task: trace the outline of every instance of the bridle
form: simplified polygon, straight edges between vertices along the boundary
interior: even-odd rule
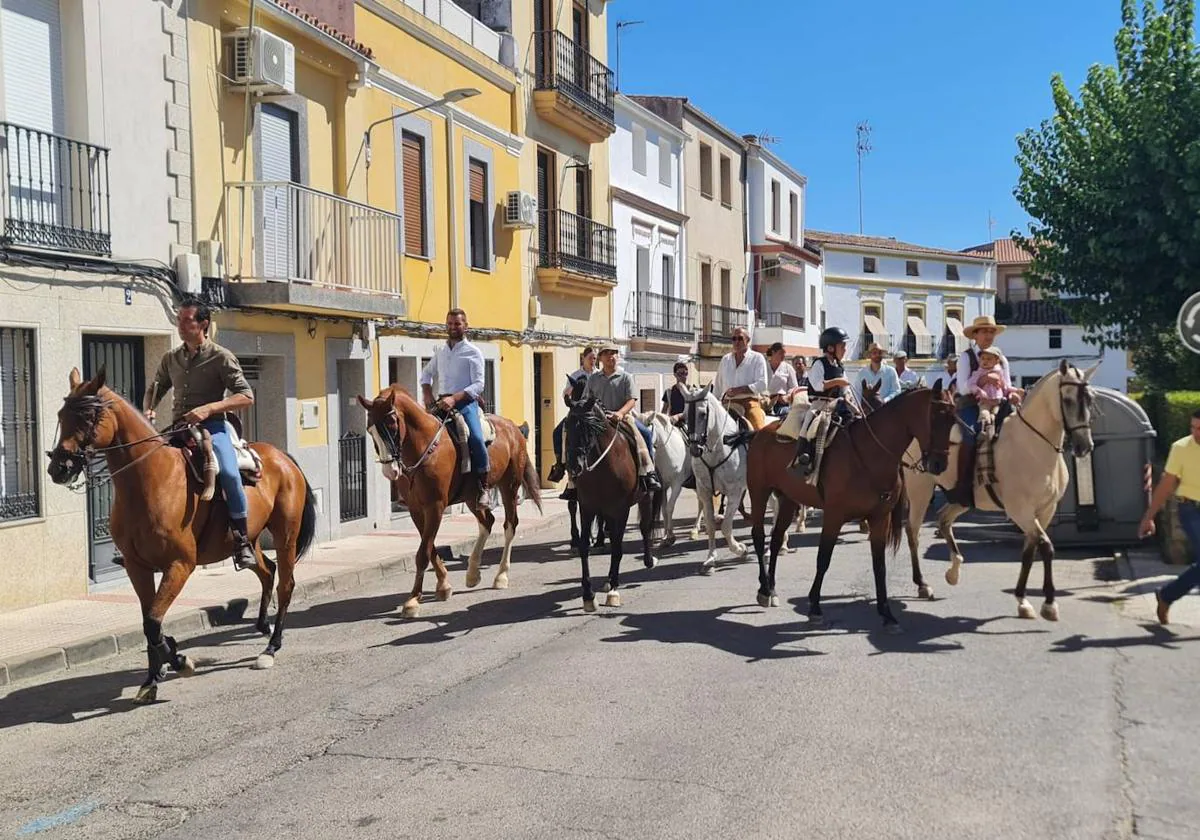
[[[687,401],[687,418],[683,434],[691,455],[705,466],[710,476],[710,485],[715,486],[715,472],[733,457],[736,451],[747,444],[743,441],[728,447],[728,451],[722,459],[715,464],[709,464],[704,456],[709,450],[709,439],[712,435],[711,422],[712,424],[711,410],[707,405],[709,394],[702,394],[695,399]],[[702,438],[695,436],[699,425],[697,421],[698,407],[700,403],[706,403],[704,413],[704,433]],[[718,441],[723,442],[725,423],[718,433]],[[726,422],[733,421],[736,429],[736,421],[728,414]]]
[[[920,446],[920,460],[916,462],[909,462],[905,457],[907,450],[898,454],[881,441],[869,422],[868,418],[864,416],[862,423],[877,445],[891,457],[896,459],[902,467],[917,472],[927,472],[930,459],[935,456],[943,456],[946,462],[949,463],[949,443],[944,450],[928,449],[924,446]],[[851,445],[860,461],[867,467],[867,462],[859,452],[852,436]],[[920,388],[914,388],[897,396],[895,399],[902,399],[906,394],[930,389]],[[957,422],[961,422],[952,406],[947,406]],[[932,423],[931,425],[930,446],[932,448]],[[934,404],[931,398],[931,409]]]
[[[377,462],[386,465],[396,463],[405,477],[410,476],[419,470],[436,449],[450,419],[450,414],[440,418],[439,428],[415,463],[409,465],[403,459],[401,452],[402,441],[399,435],[392,432],[385,421],[390,418],[396,421],[397,430],[400,424],[399,415],[393,404],[387,413],[371,425],[378,439],[384,443],[388,457],[387,461],[377,456]]]
[[[1058,382],[1059,392],[1060,414],[1063,421],[1063,439],[1079,431],[1090,429],[1091,425],[1090,417],[1085,409],[1086,422],[1082,424],[1070,425],[1067,420],[1066,403],[1063,393],[1067,388],[1074,387],[1078,389],[1078,397],[1079,405],[1086,408],[1090,400],[1089,385],[1085,379],[1080,381]],[[1061,442],[1057,445],[1038,429],[1024,416],[1024,412],[1018,407],[1014,405],[1014,412],[1023,424],[1029,428],[1042,440],[1059,454],[1063,454],[1064,446]],[[1080,373],[1076,368],[1075,373]]]
[[[69,489],[79,492],[101,486],[113,480],[116,476],[138,464],[166,444],[166,432],[159,432],[131,442],[101,447],[94,446],[96,431],[103,413],[112,405],[112,400],[106,400],[96,395],[69,395],[63,399],[65,409],[74,414],[83,422],[86,432],[81,446],[74,451],[66,451],[59,442],[55,449],[44,453],[53,461],[58,458],[74,476],[66,485]],[[97,475],[90,470],[91,464],[108,453],[127,449],[151,441],[157,441],[159,445],[106,475]],[[56,423],[55,434],[56,440],[61,430],[61,419]]]
[[[593,402],[585,408],[579,408],[582,404],[577,401],[572,405],[568,415],[566,429],[570,429],[572,420],[583,425],[587,432],[587,440],[580,448],[586,453],[589,449],[598,448],[600,435],[609,428],[609,424],[603,414],[596,411],[596,403]],[[605,460],[621,433],[619,429],[613,427],[611,440],[590,465],[585,458],[582,469],[567,468],[572,477],[593,471]]]

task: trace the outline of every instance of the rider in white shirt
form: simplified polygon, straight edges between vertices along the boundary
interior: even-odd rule
[[[733,351],[725,355],[720,362],[714,385],[714,394],[724,403],[736,402],[741,406],[750,425],[754,430],[761,429],[767,422],[760,402],[761,396],[767,392],[769,376],[766,358],[760,353],[751,349],[747,330],[738,326],[732,332]]]

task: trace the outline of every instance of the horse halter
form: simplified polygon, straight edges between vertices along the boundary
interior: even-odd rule
[[[596,411],[596,403],[592,402],[587,408],[582,408],[583,402],[577,401],[570,407],[564,432],[573,428],[571,421],[582,424],[587,433],[584,439],[574,450],[583,454],[582,468],[578,469],[574,466],[573,459],[568,459],[568,473],[573,477],[590,472],[600,465],[608,455],[620,434],[619,430],[614,428],[612,438],[593,463],[588,464],[586,456],[587,452],[599,446],[599,437],[609,426],[607,419]]]
[[[94,446],[97,427],[103,413],[111,403],[96,395],[69,395],[63,399],[64,408],[82,422],[85,430],[81,444],[73,451],[65,450],[60,439],[54,449],[45,453],[54,463],[56,458],[67,468],[68,474],[77,477],[86,469],[90,455],[96,451]],[[56,425],[55,436],[58,439],[61,425],[61,418]]]
[[[1067,382],[1060,381],[1058,385],[1059,393],[1060,414],[1063,422],[1063,438],[1080,431],[1089,430],[1091,426],[1090,418],[1087,413],[1087,406],[1091,399],[1089,392],[1089,385],[1085,378],[1077,382],[1073,381]],[[1070,387],[1078,388],[1078,404],[1084,408],[1084,417],[1088,421],[1082,424],[1072,425],[1068,423],[1064,393]],[[1019,408],[1014,406],[1014,414],[1043,441],[1060,454],[1065,450],[1061,442],[1057,445],[1027,419]],[[1075,374],[1079,373],[1078,369],[1074,369]]]
[[[382,443],[389,459],[376,458],[383,465],[397,464],[403,475],[408,476],[416,472],[436,449],[450,415],[440,419],[439,429],[416,462],[409,466],[403,459],[401,453],[402,442],[399,436],[388,427],[386,420],[390,418],[396,421],[397,428],[399,428],[399,415],[393,403],[387,413],[370,425],[369,430],[373,433],[377,443]],[[377,444],[377,456],[379,447]]]

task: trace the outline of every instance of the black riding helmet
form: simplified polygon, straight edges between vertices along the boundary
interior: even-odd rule
[[[844,342],[849,342],[850,338],[849,334],[841,327],[831,326],[824,330],[819,337],[819,342],[822,352],[828,352],[829,347]]]

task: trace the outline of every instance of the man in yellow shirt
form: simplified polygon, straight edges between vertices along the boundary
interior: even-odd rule
[[[1157,615],[1160,623],[1167,624],[1170,605],[1200,584],[1200,409],[1190,419],[1190,434],[1172,445],[1162,477],[1154,493],[1149,507],[1139,526],[1139,537],[1153,536],[1155,529],[1154,518],[1173,493],[1179,498],[1178,510],[1180,522],[1190,544],[1191,565],[1173,581],[1165,585],[1157,594]]]

